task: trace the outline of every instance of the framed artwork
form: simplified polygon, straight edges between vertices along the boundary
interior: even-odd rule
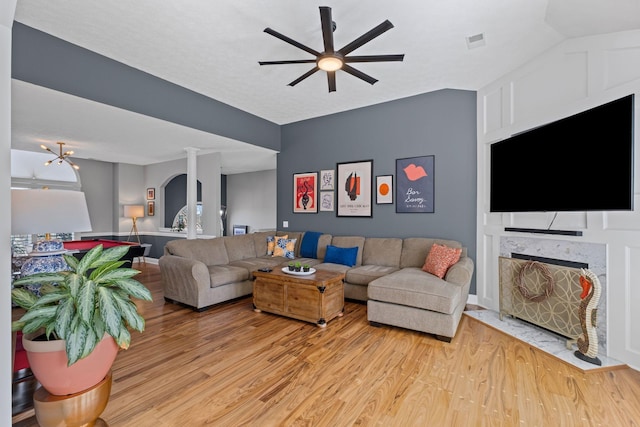
[[[320,211],[334,211],[334,191],[321,191],[320,194]]]
[[[367,160],[365,161],[349,162],[337,164],[337,179],[336,183],[337,201],[337,216],[364,217],[372,217],[372,190],[373,178],[372,174],[373,160]]]
[[[426,156],[406,158],[396,160],[396,212],[401,213],[434,213],[434,170],[435,156]]]
[[[393,204],[393,175],[381,175],[376,177],[376,204]]]
[[[309,173],[297,173],[293,175],[293,194],[294,198],[293,205],[293,213],[318,213],[317,200],[318,191],[317,190],[318,172],[311,172]]]
[[[153,201],[148,201],[147,204],[147,216],[154,216],[155,214],[155,202]]]
[[[334,170],[321,170],[320,173],[320,189],[321,191],[326,190],[334,190]]]
[[[155,188],[147,188],[147,200],[155,200]]]
[[[248,233],[248,226],[244,225],[233,225],[233,235],[244,235]]]

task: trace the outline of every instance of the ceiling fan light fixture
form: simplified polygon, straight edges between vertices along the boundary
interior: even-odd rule
[[[336,71],[342,68],[343,64],[344,64],[343,59],[336,55],[326,55],[319,58],[317,62],[318,68],[324,71],[329,72]]]

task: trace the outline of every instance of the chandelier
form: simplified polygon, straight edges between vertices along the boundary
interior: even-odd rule
[[[41,144],[41,148],[57,156],[56,157],[44,163],[46,167],[57,160],[57,164],[60,165],[64,161],[71,165],[74,169],[78,170],[79,166],[72,162],[69,158],[75,151],[70,150],[63,153],[63,146],[66,144],[63,142],[56,142],[59,146],[59,154],[57,154],[52,150],[43,144]]]

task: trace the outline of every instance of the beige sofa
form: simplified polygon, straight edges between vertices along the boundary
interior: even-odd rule
[[[373,325],[386,324],[431,333],[444,340],[450,340],[454,335],[467,299],[474,265],[458,241],[418,237],[412,238],[385,238],[354,236],[332,236],[324,233],[317,240],[317,258],[300,258],[300,249],[305,233],[277,231],[208,239],[185,240],[181,239],[168,242],[159,261],[165,298],[169,301],[188,305],[198,310],[203,310],[215,304],[252,294],[253,272],[260,268],[279,268],[288,264],[291,260],[284,257],[275,257],[267,254],[267,237],[287,235],[289,239],[295,239],[295,260],[318,269],[332,270],[345,273],[345,298],[365,302],[368,306],[368,319]],[[461,259],[450,268],[442,279],[421,270],[431,247],[435,243],[462,249]],[[342,248],[359,247],[354,267],[324,261],[328,244]]]

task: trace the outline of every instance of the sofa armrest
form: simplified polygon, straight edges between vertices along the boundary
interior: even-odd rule
[[[203,262],[196,260],[173,255],[163,255],[159,260],[159,265],[161,274],[164,297],[188,304],[198,308],[198,295],[211,287],[211,281],[209,271],[207,267]]]
[[[444,278],[445,281],[462,286],[470,284],[472,277],[474,269],[474,264],[472,259],[468,257],[461,257],[459,261],[455,264],[449,268]]]

